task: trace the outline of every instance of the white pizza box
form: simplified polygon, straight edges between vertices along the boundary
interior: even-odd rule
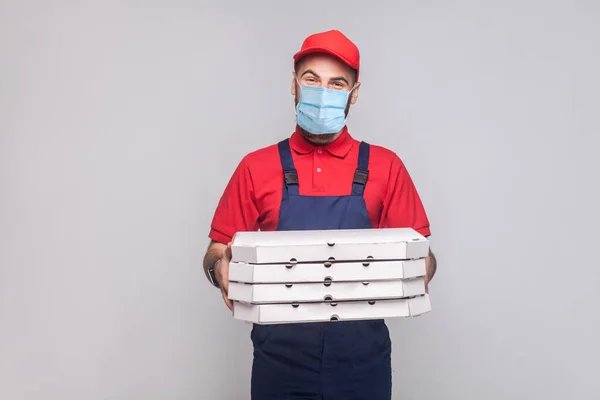
[[[235,282],[258,283],[294,283],[331,281],[335,282],[346,281],[369,281],[382,280],[405,279],[420,277],[426,275],[426,267],[425,258],[413,260],[346,262],[332,262],[292,264],[252,264],[240,262],[231,262],[229,268],[229,280]]]
[[[228,296],[230,300],[256,304],[273,303],[312,302],[327,301],[374,300],[410,297],[425,294],[424,277],[407,280],[372,281],[358,282],[326,282],[322,283],[254,284],[230,282]]]
[[[334,303],[323,303],[271,304],[254,305],[245,303],[234,302],[234,318],[244,321],[264,325],[272,324],[317,322],[363,320],[382,319],[400,317],[415,317],[431,311],[431,302],[428,294],[412,298],[370,301],[353,301]]]
[[[263,231],[239,232],[235,234],[232,243],[232,261],[254,264],[279,263],[293,263],[334,261],[387,260],[420,259],[427,256],[429,249],[429,240],[411,228],[386,228],[384,229],[351,229],[329,230],[277,231]]]

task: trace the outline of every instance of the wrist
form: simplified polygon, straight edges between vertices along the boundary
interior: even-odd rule
[[[213,286],[217,287],[215,288],[220,288],[220,286],[219,282],[217,278],[217,271],[216,273],[219,263],[220,265],[221,258],[217,258],[209,267],[208,270],[208,274],[209,280]]]

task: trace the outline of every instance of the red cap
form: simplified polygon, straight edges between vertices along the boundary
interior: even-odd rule
[[[358,77],[360,62],[360,54],[357,46],[338,30],[331,30],[329,31],[314,34],[306,38],[303,43],[301,50],[294,55],[294,61],[296,62],[301,58],[309,54],[316,53],[325,53],[330,54],[338,58],[346,64],[356,71],[358,81]]]

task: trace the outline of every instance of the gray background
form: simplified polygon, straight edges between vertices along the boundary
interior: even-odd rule
[[[359,45],[363,59],[361,95],[348,120],[354,136],[392,149],[402,157],[416,183],[432,222],[432,245],[439,258],[439,272],[431,287],[434,312],[415,320],[392,320],[395,399],[597,399],[598,391],[599,265],[597,251],[600,108],[600,7],[597,1],[511,1],[283,2],[215,1],[210,5],[195,1],[100,1],[92,2],[0,0],[0,398],[8,400],[101,399],[248,399],[251,356],[249,325],[233,320],[218,294],[204,279],[201,264],[212,214],[228,178],[243,154],[289,136],[295,123],[291,95],[291,57],[307,34],[333,28],[341,29]]]

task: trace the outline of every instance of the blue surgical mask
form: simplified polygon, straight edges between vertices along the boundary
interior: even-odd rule
[[[300,86],[300,98],[296,108],[296,117],[298,125],[307,132],[317,135],[322,134],[331,134],[336,133],[343,129],[346,123],[346,118],[345,111],[348,101],[349,95],[354,88],[348,92],[319,87],[304,86]]]

